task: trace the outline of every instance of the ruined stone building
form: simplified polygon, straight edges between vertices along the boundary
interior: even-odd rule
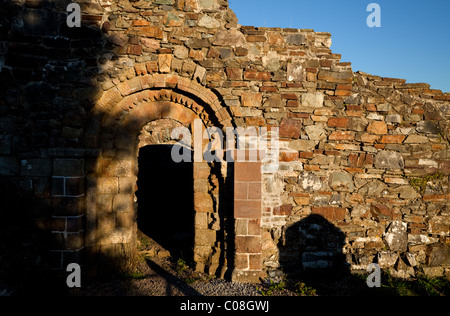
[[[341,54],[330,50],[331,34],[309,30],[241,26],[226,0],[1,0],[0,7],[0,181],[2,199],[0,231],[0,267],[11,265],[12,247],[27,257],[31,266],[41,249],[39,262],[63,271],[69,263],[78,262],[87,268],[100,269],[105,263],[124,268],[132,262],[137,250],[138,230],[158,231],[164,238],[177,237],[185,256],[190,256],[197,270],[246,282],[291,271],[341,266],[351,271],[363,271],[373,262],[401,277],[415,276],[419,268],[428,275],[449,275],[450,210],[449,201],[450,150],[449,145],[450,94],[431,89],[427,84],[355,72],[349,62],[341,62]],[[246,136],[240,147],[226,153],[235,159],[240,152],[246,159],[205,161],[202,153],[214,155],[208,137],[195,141],[196,134],[244,130],[250,127],[259,134]],[[187,161],[175,163],[171,155],[178,141],[175,131],[190,131],[193,139],[184,139]],[[67,7],[72,1],[81,5],[81,27],[67,26]],[[12,227],[34,232],[24,243]]]

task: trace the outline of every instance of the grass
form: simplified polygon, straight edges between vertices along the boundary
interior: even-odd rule
[[[389,273],[385,273],[382,279],[382,287],[383,287],[392,291],[393,295],[402,296],[445,296],[450,295],[450,282],[446,278],[442,277],[427,277],[423,275],[418,277],[417,279],[411,280],[395,279],[391,277]]]
[[[423,195],[427,187],[428,182],[435,180],[442,180],[444,176],[444,175],[438,172],[435,173],[430,175],[428,175],[421,177],[414,177],[409,179],[410,184],[416,191],[422,195]]]

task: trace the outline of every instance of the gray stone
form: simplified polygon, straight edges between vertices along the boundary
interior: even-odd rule
[[[0,154],[4,154],[6,155],[10,154],[11,150],[12,140],[12,136],[10,135],[0,135]]]
[[[352,209],[350,214],[352,218],[358,218],[364,216],[370,210],[370,206],[364,205],[355,205]]]
[[[333,172],[330,177],[329,184],[330,188],[336,191],[342,191],[351,192],[354,190],[354,186],[352,178],[348,173],[340,172]]]
[[[168,5],[172,5],[174,4],[174,0],[155,0],[154,2],[155,4]]]
[[[306,173],[299,176],[299,183],[305,191],[316,191],[321,189],[322,187],[322,180],[318,177],[311,173]]]
[[[26,176],[51,176],[52,174],[52,160],[50,159],[28,159],[26,160],[22,160],[21,163],[21,175]]]
[[[245,46],[246,42],[245,36],[240,31],[235,29],[230,29],[232,30],[221,31],[215,36],[212,42],[213,45],[222,46],[241,47]]]
[[[298,139],[300,140],[295,140],[290,142],[288,146],[291,149],[299,151],[309,151],[314,150],[317,144],[317,141],[310,140],[306,140]]]
[[[398,190],[400,193],[400,198],[405,199],[412,200],[420,197],[420,195],[413,187],[409,186],[401,186]]]
[[[344,102],[346,104],[359,105],[363,103],[364,101],[364,99],[362,95],[358,93],[354,94],[353,94],[345,99]]]
[[[406,253],[406,258],[410,266],[415,267],[417,264],[416,255],[412,253]]]
[[[322,93],[318,92],[314,93],[306,93],[302,95],[302,106],[309,107],[322,107],[324,102],[324,96]]]
[[[398,257],[398,253],[391,251],[382,251],[378,253],[378,257],[377,259],[378,263],[381,268],[386,268],[393,267],[397,261]]]
[[[205,10],[214,10],[218,8],[218,4],[216,0],[198,0],[198,2],[201,8]]]
[[[380,196],[384,190],[386,190],[387,187],[385,183],[381,181],[378,180],[374,180],[367,183],[362,187],[358,190],[358,194],[360,194],[370,196]]]
[[[403,252],[407,250],[408,239],[407,228],[407,223],[400,221],[393,221],[389,226],[383,236],[385,242],[390,250]]]
[[[349,130],[358,131],[365,131],[369,123],[369,121],[368,120],[364,118],[352,117],[350,120],[348,128]]]
[[[378,169],[383,169],[394,170],[403,169],[404,167],[404,161],[403,157],[400,153],[396,152],[384,151],[380,151],[375,157],[375,167]]]
[[[0,176],[11,176],[18,175],[20,168],[17,159],[14,157],[0,157]]]
[[[415,135],[409,135],[404,142],[404,143],[409,144],[411,143],[416,144],[425,143],[429,142],[429,138],[425,136]]]
[[[440,128],[437,122],[429,121],[421,121],[417,123],[416,130],[421,133],[438,134],[441,132]]]
[[[179,46],[175,46],[174,51],[173,50],[175,58],[183,59],[187,58],[189,54],[189,49],[184,46],[177,45]]]
[[[301,45],[305,44],[306,40],[306,36],[303,34],[292,34],[294,35],[289,35],[286,40],[288,44],[297,45]]]
[[[318,141],[322,140],[327,139],[327,134],[324,128],[320,125],[311,125],[305,127],[305,131],[308,136],[310,140],[318,140]]]
[[[385,119],[386,122],[389,123],[401,123],[401,116],[397,114],[393,114],[395,115],[387,115]]]
[[[434,243],[438,241],[438,239],[433,237],[429,237],[428,235],[422,234],[417,235],[409,234],[408,237],[408,243],[412,245],[417,245],[430,244]]]
[[[208,15],[205,15],[198,21],[198,25],[205,28],[212,29],[219,28],[220,26],[220,22],[214,18],[213,18]]]
[[[287,77],[288,81],[303,81],[305,78],[305,73],[302,62],[292,62],[287,64]]]

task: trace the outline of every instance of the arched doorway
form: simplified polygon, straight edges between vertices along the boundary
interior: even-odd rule
[[[145,225],[145,213],[138,214],[139,209],[139,173],[147,168],[139,166],[139,155],[145,156],[145,148],[140,154],[140,148],[153,144],[166,144],[166,142],[142,142],[141,132],[149,123],[161,120],[172,120],[188,128],[194,136],[194,130],[203,132],[207,126],[216,126],[222,128],[229,125],[231,120],[215,95],[200,85],[185,78],[161,75],[147,76],[132,79],[141,83],[142,90],[126,91],[121,88],[133,82],[124,82],[104,93],[91,113],[85,136],[86,147],[96,154],[94,163],[86,173],[87,182],[86,199],[86,226],[85,241],[86,249],[96,257],[102,257],[123,267],[133,263],[128,260],[136,255],[136,242],[138,226]],[[224,227],[221,220],[220,197],[224,192],[218,183],[220,178],[220,168],[215,168],[205,161],[200,162],[194,161],[191,167],[193,173],[189,190],[193,190],[193,201],[190,205],[195,209],[193,223],[182,227],[179,236],[194,229],[193,256],[196,271],[207,271],[213,274],[221,264],[226,265],[225,261],[220,259],[226,246],[222,238]],[[176,198],[175,194],[153,204],[166,213],[167,208]],[[170,227],[173,218],[167,218],[165,227]],[[163,181],[160,174],[158,179],[152,178],[155,183]],[[200,150],[208,143],[207,139],[205,144],[200,143]],[[172,159],[163,158],[170,163]],[[200,122],[196,129],[196,122]],[[151,202],[146,203],[151,206]]]
[[[178,150],[179,145],[150,145],[139,148],[138,165],[139,170],[137,178],[137,219],[138,229],[145,235],[152,239],[169,252],[173,258],[180,258],[190,263],[193,259],[194,237],[194,223],[195,217],[193,183],[193,163],[185,162],[175,163],[171,157],[172,150]]]

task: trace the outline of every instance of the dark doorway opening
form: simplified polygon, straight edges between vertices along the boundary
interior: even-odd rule
[[[193,163],[187,162],[174,162],[171,155],[172,150],[180,151],[180,145],[150,145],[140,148],[138,160],[139,170],[137,183],[138,187],[136,194],[138,201],[138,227],[141,232],[155,241],[169,252],[173,258],[181,258],[186,262],[193,262],[194,236],[194,224]],[[188,151],[192,159],[192,151]]]

